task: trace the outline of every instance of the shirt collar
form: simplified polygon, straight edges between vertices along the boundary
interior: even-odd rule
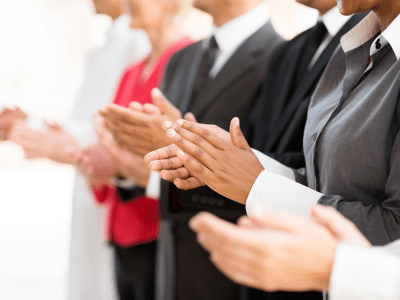
[[[319,20],[323,22],[328,32],[331,37],[334,37],[351,17],[352,16],[343,16],[339,11],[338,7],[336,6],[330,10],[322,16],[319,17]]]
[[[212,35],[214,35],[218,45],[220,52],[231,52],[235,50],[241,43],[253,34],[264,24],[269,21],[269,14],[268,7],[265,1],[252,10],[234,19],[220,27],[213,25],[212,30]]]
[[[111,26],[108,31],[107,34],[109,37],[116,35],[120,32],[129,28],[131,20],[131,18],[129,15],[125,14],[124,14],[120,16],[113,21]]]
[[[345,35],[341,38],[341,44],[344,52],[348,52],[357,48],[364,44],[371,39],[380,32],[380,24],[375,14],[376,13],[371,12],[367,17],[363,19],[360,23]],[[398,40],[398,36],[400,32],[400,16],[397,16],[396,18],[389,26],[374,42],[371,46],[370,54],[372,55],[378,52],[384,45],[390,44],[396,56],[398,61],[400,57],[400,41]],[[382,46],[377,47],[378,43]],[[377,43],[378,39],[380,41]]]

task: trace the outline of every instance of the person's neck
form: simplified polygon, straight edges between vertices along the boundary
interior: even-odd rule
[[[213,20],[214,24],[216,27],[220,27],[240,16],[245,14],[249,12],[262,3],[260,2],[254,2],[250,1],[250,3],[242,3],[237,5],[233,5],[226,7],[222,10],[219,10],[218,13],[214,14],[213,16]]]
[[[114,21],[122,15],[123,13],[122,9],[115,9],[114,11],[110,11],[107,15],[113,20],[111,21]]]
[[[394,20],[400,13],[400,1],[398,1],[388,0],[379,5],[372,9],[373,11],[376,15],[379,21],[381,28],[381,32],[382,32],[387,29],[387,28]]]
[[[173,24],[171,20],[166,20],[163,26],[154,26],[154,28],[147,29],[146,32],[150,41],[152,49],[150,54],[147,60],[146,66],[150,66],[154,64],[165,50],[173,43],[178,39],[183,37],[183,33],[176,27]]]

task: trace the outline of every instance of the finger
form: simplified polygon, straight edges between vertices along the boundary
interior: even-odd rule
[[[150,169],[154,171],[171,170],[175,170],[179,168],[183,167],[183,163],[180,161],[178,157],[174,157],[167,159],[163,159],[155,161],[150,162],[149,167]]]
[[[114,104],[109,104],[106,108],[106,112],[115,120],[119,120],[120,122],[129,123],[127,124],[145,125],[147,122],[148,118],[148,114],[147,114],[140,112]]]
[[[143,112],[149,114],[154,114],[161,115],[161,113],[162,113],[160,109],[154,105],[149,103],[147,103],[143,105]]]
[[[179,110],[173,105],[168,100],[158,88],[154,88],[151,93],[152,99],[155,106],[163,113],[169,116],[179,116],[181,115]]]
[[[241,268],[235,267],[229,260],[228,262],[224,260],[222,256],[217,253],[213,254],[214,255],[211,255],[210,259],[213,263],[221,272],[222,273],[233,281],[239,284],[246,286],[257,288],[256,281],[247,271],[243,271]]]
[[[312,211],[312,218],[322,225],[329,229],[335,236],[345,236],[351,233],[357,232],[358,233],[359,231],[353,222],[352,222],[346,218],[335,209],[331,207],[320,205],[316,205]]]
[[[188,179],[184,179],[178,178],[174,179],[173,184],[174,182],[175,186],[182,190],[188,190],[197,188],[205,185],[204,181],[197,179],[199,178],[191,177],[186,178]]]
[[[199,123],[198,122],[195,117],[193,113],[189,112],[185,114],[184,119],[187,121],[195,123]]]
[[[211,181],[214,179],[213,173],[203,164],[181,150],[178,150],[177,155],[178,157],[184,165],[190,171],[197,177],[204,181],[204,182]],[[200,154],[202,161],[207,161],[211,162],[212,158],[206,153],[205,153],[201,155]],[[192,179],[190,183],[195,185],[195,181]],[[180,182],[176,183],[179,184]]]
[[[177,155],[177,152],[179,149],[180,148],[175,145],[174,144],[169,146],[158,149],[147,154],[144,158],[144,159],[146,163],[150,163],[152,161],[163,159],[167,159],[178,156]]]
[[[233,145],[239,148],[247,151],[251,151],[251,148],[247,142],[241,130],[239,118],[235,117],[237,118],[232,119],[230,127],[230,133]]]
[[[302,217],[296,215],[291,213],[276,210],[262,206],[254,205],[256,206],[247,206],[248,214],[251,219],[259,224],[264,227],[290,232],[299,232],[302,230],[306,230],[311,226],[315,225],[315,223],[309,219]]]
[[[261,228],[261,226],[256,222],[251,219],[247,216],[241,216],[243,217],[239,218],[237,222],[238,226],[245,228]]]
[[[213,133],[208,129],[203,127],[199,124],[182,120],[181,119],[176,121],[176,125],[186,131],[193,133],[192,137],[196,137],[196,139],[198,139],[197,135],[198,136],[203,139],[211,145],[216,148],[222,150],[224,150],[228,148],[228,143]],[[168,122],[164,122],[163,127],[166,131],[167,130],[169,125]]]
[[[129,106],[132,109],[136,111],[141,112],[143,111],[143,105],[141,103],[134,101],[130,103]]]
[[[165,180],[169,181],[174,182],[174,180],[180,178],[178,179],[186,180],[190,175],[190,174],[187,168],[183,167],[175,170],[166,170],[160,171],[160,177]]]

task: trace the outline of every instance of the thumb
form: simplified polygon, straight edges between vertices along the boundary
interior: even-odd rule
[[[290,232],[298,232],[300,228],[306,228],[312,221],[308,219],[304,218],[288,212],[272,209],[268,207],[261,205],[252,205],[247,208],[248,215],[252,221],[261,226],[265,228],[275,229],[276,230]]]
[[[239,148],[247,151],[251,151],[251,147],[248,144],[241,130],[239,118],[235,117],[231,122],[230,129],[230,134],[232,141],[233,145]]]
[[[168,101],[168,100],[162,93],[159,88],[154,88],[151,93],[152,99],[155,106],[161,110],[161,112],[172,118],[177,119],[181,118],[181,114],[179,110]]]
[[[185,114],[184,119],[187,121],[195,123],[199,123],[198,122],[193,113],[189,112]]]
[[[44,121],[48,128],[55,130],[60,130],[61,128],[61,126],[57,123],[51,123],[45,120],[46,121]]]

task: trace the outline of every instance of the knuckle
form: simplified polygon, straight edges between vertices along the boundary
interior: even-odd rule
[[[203,140],[201,136],[197,134],[195,135],[193,140],[194,144],[198,145],[202,143]]]
[[[189,130],[192,130],[193,128],[193,123],[189,122],[185,122],[184,124],[186,124],[186,128]]]
[[[207,137],[209,137],[211,135],[211,131],[210,131],[207,129],[203,129],[202,132],[202,136]]]
[[[198,157],[202,157],[204,153],[202,149],[200,147],[196,147],[195,151],[195,155]]]
[[[198,173],[203,173],[204,171],[204,166],[200,164],[198,164],[197,169]]]

